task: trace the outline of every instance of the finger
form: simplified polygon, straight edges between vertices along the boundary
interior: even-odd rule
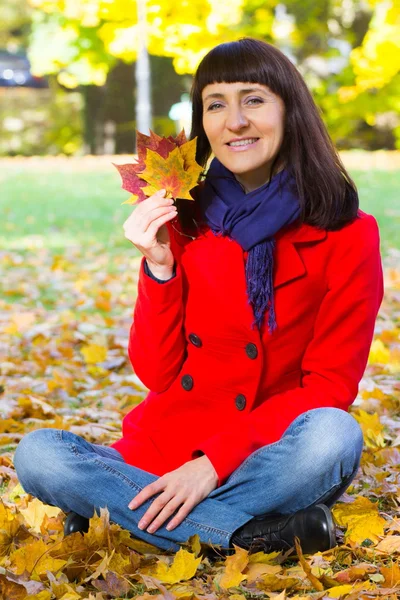
[[[127,506],[132,510],[134,510],[140,506],[144,502],[157,493],[163,490],[163,483],[160,478],[152,483],[143,488],[131,501]]]
[[[160,206],[173,203],[173,199],[165,195],[166,193],[164,189],[164,191],[160,191],[149,197],[146,201],[141,203],[142,207],[142,210],[146,211],[157,206]]]
[[[168,502],[147,529],[148,533],[155,533],[163,524],[179,507],[184,501],[184,498],[174,497]]]
[[[158,229],[167,222],[173,220],[177,215],[177,210],[172,211],[168,210],[150,224],[144,230],[142,225],[136,223],[134,227],[130,226],[124,227],[124,235],[128,240],[133,241],[138,247],[147,248],[154,246],[154,242],[157,241]]]
[[[158,219],[164,216],[172,215],[176,216],[177,210],[175,206],[164,206],[166,207],[157,208],[152,211],[145,216],[141,221],[140,226],[141,224],[141,230],[146,233],[150,226]]]
[[[167,530],[170,531],[174,529],[181,524],[184,519],[186,518],[196,505],[197,503],[193,501],[189,501],[185,502],[178,512],[174,517],[168,524],[166,527]]]
[[[171,494],[163,493],[158,496],[152,503],[146,512],[140,520],[138,524],[139,529],[144,529],[157,517],[164,507],[171,499],[173,497]]]
[[[172,221],[175,217],[176,219],[177,213],[175,212],[173,213],[164,215],[153,221],[149,226],[146,232],[145,231],[146,235],[150,237],[146,239],[156,239],[158,231],[161,226],[169,221]]]

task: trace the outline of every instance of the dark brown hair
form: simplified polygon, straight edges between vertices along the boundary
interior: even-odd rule
[[[265,42],[253,38],[245,37],[235,41],[220,44],[207,53],[198,66],[191,89],[192,111],[192,125],[190,140],[197,136],[197,162],[205,168],[211,153],[211,148],[203,127],[203,114],[202,91],[208,84],[225,82],[230,83],[238,82],[263,84],[283,100],[285,108],[285,122],[283,142],[271,170],[271,177],[275,172],[278,162],[290,170],[295,178],[301,209],[300,221],[327,230],[339,229],[356,217],[359,204],[356,187],[338,156],[317,108],[304,80],[293,64],[280,50]],[[193,209],[187,201],[178,201],[182,228],[187,229],[189,212]]]

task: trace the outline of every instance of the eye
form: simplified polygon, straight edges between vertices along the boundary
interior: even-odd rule
[[[209,111],[214,109],[214,108],[218,106],[222,106],[222,104],[217,102],[218,103],[215,103],[209,106],[207,110]]]
[[[248,100],[248,104],[250,102],[254,102],[254,101],[258,103],[263,103],[263,100],[260,98],[251,98]]]

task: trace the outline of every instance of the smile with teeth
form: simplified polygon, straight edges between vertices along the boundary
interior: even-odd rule
[[[231,142],[227,144],[230,146],[243,146],[252,144],[258,140],[258,138],[249,138],[249,139]]]

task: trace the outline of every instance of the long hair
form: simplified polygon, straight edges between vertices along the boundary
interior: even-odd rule
[[[203,127],[203,112],[202,91],[208,84],[225,82],[230,83],[238,82],[263,84],[282,99],[285,107],[283,142],[273,163],[270,176],[274,175],[278,164],[284,164],[294,177],[301,208],[300,222],[328,230],[338,230],[356,217],[359,204],[356,186],[345,169],[329,136],[318,109],[302,77],[296,68],[282,52],[268,43],[249,37],[245,37],[235,41],[220,44],[207,53],[196,70],[191,90],[192,112],[192,127],[189,139],[198,138],[196,160],[204,169],[211,154],[211,148]],[[181,227],[187,229],[193,213],[192,203],[181,200],[178,205]]]

